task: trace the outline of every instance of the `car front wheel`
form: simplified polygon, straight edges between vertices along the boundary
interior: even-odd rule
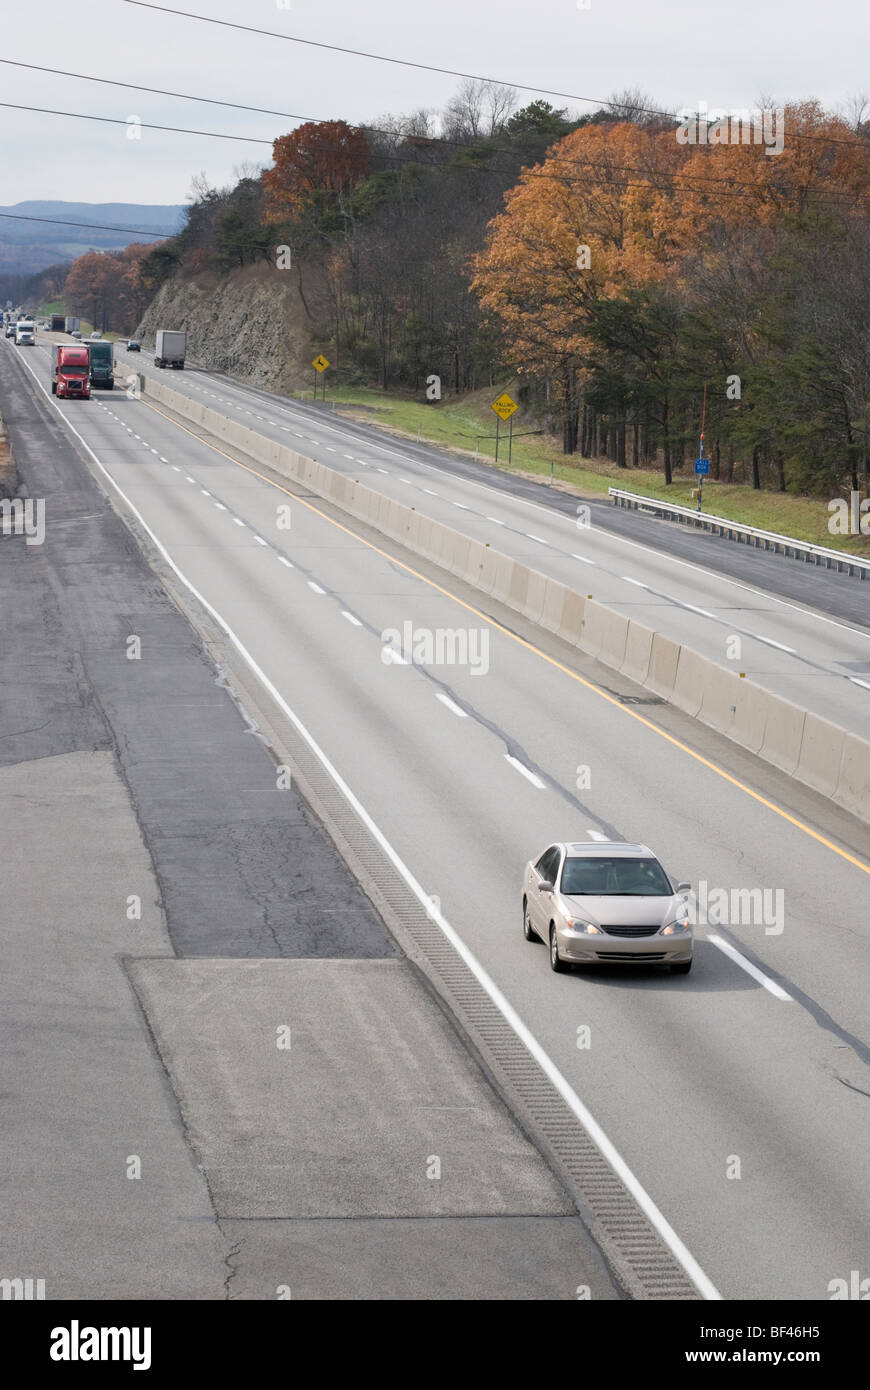
[[[559,955],[557,934],[555,926],[551,925],[550,930],[550,965],[552,970],[557,973],[564,973],[567,968]]]

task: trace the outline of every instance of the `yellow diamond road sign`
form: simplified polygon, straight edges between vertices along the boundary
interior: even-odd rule
[[[320,354],[314,359],[312,364],[319,373],[322,373],[330,364],[323,354]]]
[[[503,420],[507,420],[518,408],[517,404],[507,393],[503,393],[495,402],[493,402],[491,407],[499,416]]]

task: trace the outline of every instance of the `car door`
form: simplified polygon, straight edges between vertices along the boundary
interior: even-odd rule
[[[528,895],[530,915],[533,927],[546,939],[548,932],[552,900],[550,895],[540,892],[538,885],[543,881],[554,882],[558,869],[561,852],[558,846],[552,846],[547,849],[534,866],[531,889]]]

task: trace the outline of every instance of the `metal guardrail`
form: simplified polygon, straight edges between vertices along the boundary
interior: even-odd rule
[[[705,529],[735,542],[749,544],[865,579],[870,577],[870,559],[801,541],[795,538],[767,531],[711,514],[611,487],[607,490],[615,504]]]

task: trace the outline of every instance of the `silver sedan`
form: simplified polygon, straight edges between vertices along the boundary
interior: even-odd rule
[[[572,964],[669,965],[673,973],[689,973],[693,956],[692,908],[686,895],[691,893],[691,885],[671,878],[647,846],[612,842],[554,843],[525,868],[522,899],[524,934],[527,941],[541,940],[549,946],[551,968],[558,973]]]

